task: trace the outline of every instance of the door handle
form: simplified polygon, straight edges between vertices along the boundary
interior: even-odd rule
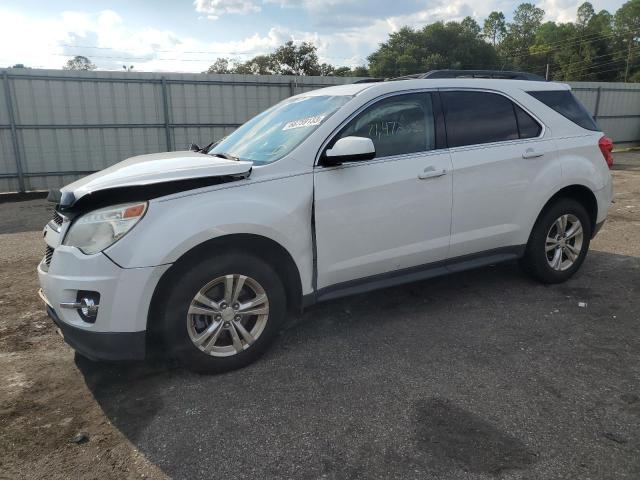
[[[424,171],[418,174],[418,179],[424,180],[425,179],[435,178],[440,177],[444,175],[446,175],[447,171],[443,169],[439,170],[435,170],[434,166],[430,166],[426,168],[425,167]]]
[[[541,157],[545,154],[543,152],[539,152],[532,148],[528,148],[522,155],[523,160],[524,159],[528,159]]]

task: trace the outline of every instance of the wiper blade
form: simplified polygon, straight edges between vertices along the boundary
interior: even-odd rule
[[[230,160],[239,161],[240,161],[240,158],[229,154],[227,153],[221,153],[215,152],[217,153],[212,153],[211,155],[226,159]]]
[[[211,142],[211,143],[197,150],[197,152],[202,153],[207,153],[208,150],[212,147],[215,142]]]

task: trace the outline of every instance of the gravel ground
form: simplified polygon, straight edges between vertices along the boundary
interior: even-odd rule
[[[591,479],[640,479],[640,154],[618,154],[614,174],[616,197],[607,224],[592,244],[592,250],[579,274],[563,285],[545,287],[530,280],[513,264],[504,264],[322,304],[291,324],[264,359],[241,371],[209,377],[195,375],[165,363],[96,364],[75,356],[56,334],[38,299],[35,267],[43,252],[41,230],[51,212],[42,198],[0,204],[0,478],[304,478]],[[89,440],[79,444],[71,441],[80,432]]]

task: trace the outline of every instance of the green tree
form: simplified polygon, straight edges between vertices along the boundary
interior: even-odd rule
[[[530,53],[530,48],[534,45],[536,34],[541,25],[545,12],[541,9],[530,3],[523,3],[518,6],[514,12],[513,21],[507,24],[507,32],[501,44],[499,50],[503,61],[503,65],[525,70],[540,69],[539,62],[536,64],[535,60]]]
[[[275,64],[271,55],[259,55],[243,63],[236,65],[235,66],[230,73],[259,75],[269,75],[277,73]]]
[[[622,47],[615,56],[617,60],[624,64],[622,78],[625,82],[631,78],[635,78],[633,74],[634,71],[640,69],[638,50],[640,39],[640,0],[630,0],[621,6],[617,11],[614,17],[614,28],[618,38],[618,46]]]
[[[263,75],[279,74],[284,75],[333,75],[334,66],[324,63],[320,65],[317,53],[317,47],[310,43],[306,42],[296,45],[293,41],[289,41],[277,48],[273,53],[265,55],[259,55],[249,60],[235,64],[227,58],[219,58],[209,68],[206,73],[229,73]]]
[[[358,77],[368,77],[370,74],[368,68],[365,66],[358,66],[351,69],[351,76]]]
[[[368,57],[370,75],[377,77],[393,77],[423,72],[433,69],[444,68],[467,68],[471,69],[482,68],[493,68],[497,62],[497,58],[494,48],[483,40],[480,34],[480,29],[476,22],[466,19],[461,22],[437,22],[426,26],[418,31],[407,26],[389,35],[389,39],[380,45],[378,50]]]
[[[208,69],[205,73],[214,74],[223,74],[232,73],[233,67],[231,60],[227,58],[218,58]]]
[[[64,70],[73,70],[88,71],[96,69],[96,65],[91,62],[87,57],[78,55],[71,59],[69,59],[63,67]]]
[[[506,23],[504,15],[502,12],[492,11],[485,20],[483,26],[483,34],[486,39],[490,40],[494,48],[499,43],[506,34]]]
[[[578,7],[576,19],[576,25],[583,29],[588,27],[589,23],[594,16],[595,15],[595,11],[592,4],[587,1]]]
[[[562,23],[546,22],[537,29],[534,45],[530,47],[530,52],[535,61],[549,64],[550,78],[554,80],[613,80],[618,74],[609,70],[616,66],[612,63],[612,55],[613,41],[611,33],[611,16],[606,10],[595,14],[590,3],[584,3],[578,9],[575,23]]]
[[[472,17],[468,16],[462,20],[460,24],[464,32],[474,37],[479,37],[482,31],[478,23]]]
[[[296,45],[290,40],[283,45],[277,48],[272,55],[275,73],[283,75],[321,75],[321,67],[318,60],[317,49],[313,44],[306,42]]]

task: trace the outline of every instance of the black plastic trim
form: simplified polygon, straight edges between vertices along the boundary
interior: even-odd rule
[[[435,150],[448,148],[446,128],[446,124],[444,114],[444,109],[440,91],[431,91],[432,106],[434,115],[435,129],[436,143]]]
[[[111,188],[90,193],[76,200],[72,192],[62,192],[58,190],[50,190],[48,200],[58,204],[58,210],[62,212],[72,211],[77,212],[82,212],[106,206],[133,201],[144,201],[180,192],[236,181],[247,178],[250,174],[251,170],[243,174],[222,176],[201,177],[181,180],[175,180],[145,185],[134,185]]]
[[[145,358],[146,352],[146,332],[92,332],[71,326],[61,321],[54,309],[47,305],[46,312],[60,330],[66,343],[83,356],[93,360],[117,361],[124,360],[141,360]]]
[[[341,165],[346,162],[353,162],[370,160],[375,158],[375,152],[360,154],[345,155],[341,156],[331,157],[327,156],[326,153],[321,157],[320,161],[321,166],[337,166]]]
[[[602,228],[606,220],[606,219],[599,223],[596,223],[592,234],[592,240],[597,235]]]
[[[453,258],[446,260],[384,273],[360,279],[348,281],[322,288],[314,293],[303,296],[303,307],[308,307],[315,303],[339,298],[416,281],[427,279],[511,260],[523,257],[526,245],[518,245],[499,248]]]

